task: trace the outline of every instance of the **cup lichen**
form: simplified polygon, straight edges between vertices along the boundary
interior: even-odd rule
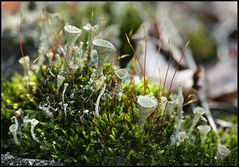
[[[139,113],[139,119],[138,123],[140,128],[143,129],[146,119],[154,112],[158,105],[157,99],[153,96],[150,96],[147,95],[143,96],[138,96],[137,101]]]
[[[202,145],[204,144],[208,133],[210,132],[211,128],[209,125],[199,125],[197,128],[199,132],[201,137],[201,141]]]
[[[98,62],[97,66],[96,77],[97,79],[101,77],[105,78],[104,77],[103,72],[103,65],[105,62],[106,57],[110,55],[111,54],[116,51],[116,49],[114,45],[108,41],[101,39],[94,39],[92,43],[98,54]]]

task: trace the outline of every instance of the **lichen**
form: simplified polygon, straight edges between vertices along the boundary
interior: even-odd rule
[[[17,74],[9,81],[3,80],[1,113],[4,124],[9,127],[11,122],[10,118],[14,115],[14,111],[21,109],[21,113],[18,119],[22,134],[18,140],[21,144],[16,148],[11,136],[4,132],[7,137],[6,143],[6,147],[12,154],[23,157],[39,158],[56,161],[65,164],[76,165],[163,165],[171,165],[189,163],[204,165],[211,165],[216,164],[217,146],[220,140],[213,130],[208,133],[203,146],[200,140],[200,133],[194,128],[199,121],[202,114],[200,107],[195,109],[195,118],[188,114],[183,117],[183,105],[184,99],[181,90],[177,93],[170,96],[165,90],[160,90],[163,96],[158,96],[159,88],[148,81],[148,89],[144,91],[144,82],[142,78],[138,84],[133,80],[131,86],[128,81],[123,82],[119,78],[113,64],[107,63],[98,57],[100,69],[96,76],[104,75],[105,78],[98,89],[95,88],[96,81],[93,75],[99,67],[85,61],[81,61],[81,55],[86,55],[87,49],[82,49],[82,54],[76,54],[75,41],[71,45],[67,44],[67,56],[62,52],[52,53],[56,58],[49,63],[43,64],[37,68],[31,69],[33,73],[29,78],[29,87],[22,81],[24,76]],[[232,164],[238,159],[233,155],[237,150],[233,149],[226,157],[223,157],[221,164],[226,164],[230,158]],[[81,68],[72,68],[75,70],[64,70],[68,67],[66,63],[71,61],[72,55],[73,53],[74,61]],[[141,122],[143,112],[148,112],[147,108],[151,108]],[[170,138],[173,134],[175,137],[175,143],[171,143]],[[196,139],[190,145],[190,137],[193,135]],[[97,47],[98,56],[105,56]],[[38,121],[32,121],[32,126],[26,122],[31,120],[40,120]],[[230,149],[234,143],[230,143]],[[142,98],[146,101],[142,102]]]

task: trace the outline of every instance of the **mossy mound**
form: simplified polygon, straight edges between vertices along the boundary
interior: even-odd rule
[[[168,101],[172,101],[165,90],[159,90],[163,93],[159,96],[158,92],[159,88],[148,81],[148,84],[145,91],[144,81],[142,80],[137,84],[132,80],[121,81],[114,72],[118,68],[111,64],[104,63],[103,68],[104,79],[94,78],[97,68],[86,60],[79,63],[79,67],[76,71],[68,70],[65,62],[69,62],[72,60],[65,61],[62,53],[61,64],[41,65],[34,69],[32,73],[24,76],[17,74],[9,81],[2,79],[2,99],[1,103],[2,137],[2,149],[9,151],[13,154],[20,157],[37,158],[56,161],[64,164],[93,165],[177,165],[193,164],[202,165],[224,164],[233,165],[237,164],[237,138],[234,137],[235,132],[226,132],[233,135],[224,140],[225,145],[230,148],[231,152],[225,159],[217,160],[219,137],[212,131],[210,131],[204,144],[201,143],[199,131],[195,128],[192,133],[194,140],[191,144],[189,136],[182,141],[172,144],[171,138],[178,126],[176,122],[178,114],[178,108],[166,109],[164,115],[162,115],[163,110],[161,99],[162,95],[167,96]],[[148,95],[155,96],[159,104],[154,112],[148,118],[142,129],[138,123],[140,117],[137,99],[138,95]],[[15,115],[19,124],[17,131],[17,135],[20,145],[15,145],[12,135],[8,133],[8,129],[11,124],[11,117]],[[194,116],[189,114],[183,118],[184,121],[179,130],[187,132],[192,124]],[[36,118],[39,122],[33,130],[31,124],[25,120]],[[57,92],[58,75],[64,76],[65,79]],[[98,108],[99,116],[95,113]],[[181,95],[175,93],[176,98]],[[83,50],[84,54],[90,52]],[[196,125],[204,123],[200,121]],[[33,132],[36,134],[34,139]]]

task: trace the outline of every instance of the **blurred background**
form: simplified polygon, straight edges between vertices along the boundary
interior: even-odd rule
[[[200,101],[206,101],[213,115],[220,113],[218,117],[217,123],[225,127],[230,127],[232,123],[237,123],[237,117],[222,121],[225,115],[233,116],[237,115],[237,70],[238,51],[237,2],[1,2],[2,14],[1,23],[1,77],[10,78],[17,71],[21,70],[18,60],[21,56],[17,28],[21,12],[22,17],[21,26],[21,38],[24,54],[30,56],[32,60],[36,59],[39,53],[39,47],[42,43],[43,33],[45,38],[49,38],[49,48],[54,45],[54,38],[50,30],[48,18],[54,13],[58,13],[63,23],[74,25],[81,28],[89,22],[93,25],[97,24],[101,26],[99,37],[109,40],[116,46],[119,55],[127,55],[117,63],[122,67],[130,68],[132,62],[133,52],[129,45],[126,37],[126,33],[134,48],[142,48],[139,57],[142,64],[146,66],[146,77],[156,84],[162,83],[166,77],[166,86],[169,90],[169,86],[176,68],[178,70],[171,88],[175,89],[178,84],[182,84],[186,93],[190,93],[193,87],[196,91],[203,90]],[[88,39],[82,34],[81,40],[85,41]],[[144,55],[147,55],[147,61],[144,62]],[[168,65],[169,66],[167,79],[166,74]],[[137,75],[142,75],[139,69]]]

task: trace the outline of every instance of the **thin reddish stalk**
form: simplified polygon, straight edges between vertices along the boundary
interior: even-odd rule
[[[135,73],[135,61],[136,57],[134,55],[134,64],[131,74],[130,81],[129,90],[132,85],[133,77]],[[137,54],[137,52],[140,52],[141,48],[139,48],[135,54]],[[133,93],[133,95],[134,95],[134,94]]]
[[[94,21],[93,17],[94,15],[92,10],[91,16],[92,16],[91,20],[91,24],[92,28],[90,30],[90,35],[91,33],[90,37],[88,47],[89,45],[88,56],[87,58],[89,59],[92,47],[93,47],[93,44],[92,44],[95,34],[95,32],[93,32],[93,19]]]
[[[57,48],[58,48],[60,43],[61,43],[61,37],[60,36],[56,38],[56,41],[51,48],[51,50],[55,55]]]
[[[20,36],[21,30],[21,23],[22,15],[20,15],[19,22],[17,30],[18,34],[18,37],[20,49],[21,55],[25,64],[27,69],[27,74],[29,69],[26,63],[26,60],[25,59],[23,50],[22,45],[21,34]]]
[[[161,95],[160,87],[161,83],[160,70],[159,66],[158,68],[159,76],[159,85],[158,89],[159,87],[158,93],[158,97],[162,96]]]
[[[146,72],[146,57],[147,53],[146,55],[147,51],[147,39],[145,29],[145,27],[143,27],[144,31],[144,36],[145,34],[144,38],[145,42],[145,47],[144,60],[144,94],[146,94],[146,78],[145,80]]]
[[[171,48],[170,40],[169,43],[169,49],[170,47],[169,51],[170,49],[169,61],[167,69],[165,78],[164,82],[163,89],[164,90],[167,78],[169,68],[171,61],[172,57]]]
[[[181,61],[183,57],[183,52],[178,63],[177,62],[177,66],[175,70],[171,81],[169,91],[169,95],[171,93],[171,89],[173,81],[177,71],[178,71],[179,66]]]
[[[130,80],[129,91],[132,85],[132,83],[133,77],[135,73],[135,68],[133,68],[131,74]],[[132,96],[134,96],[134,91],[132,91]]]
[[[53,28],[51,28],[51,32],[53,33],[56,38],[56,40],[50,50],[53,52],[52,63],[55,55],[55,53],[61,42],[61,36],[60,38],[61,32],[60,35],[59,33],[57,38],[57,35],[57,34]],[[49,26],[51,26],[51,22],[49,20],[48,22]],[[48,19],[50,19],[49,17]]]
[[[173,76],[170,84],[169,95],[171,92],[172,83],[178,69],[184,55],[186,47],[187,47],[191,39],[189,39],[187,43],[185,45],[183,49],[183,51],[179,61],[177,64],[177,67],[176,68]]]
[[[162,96],[161,95],[160,87],[161,83],[160,71],[160,67],[158,67],[159,75],[159,84],[158,97]],[[159,55],[161,47],[160,48],[160,44],[161,34],[160,34],[158,42],[158,47],[157,54]]]
[[[21,55],[25,64],[27,68],[27,73],[29,77],[28,65],[27,67],[26,61],[24,55],[24,54],[22,46],[22,42],[20,34],[21,30],[21,23],[22,15],[20,15],[19,19],[18,28],[17,26],[18,38],[19,44]],[[16,86],[16,89],[19,85],[23,80],[22,77],[19,82]],[[16,96],[15,98],[17,98]]]
[[[165,86],[168,73],[170,64],[171,62],[172,57],[171,46],[170,39],[169,42],[169,52],[170,52],[168,65],[165,78],[163,88],[164,91]],[[166,101],[166,103],[164,111],[164,113],[167,107],[168,101]],[[162,105],[161,103],[160,107]],[[169,94],[168,95],[169,97]],[[161,121],[161,123],[162,123],[162,122]]]
[[[134,53],[134,57],[135,57],[140,67],[141,72],[145,78],[144,74],[145,75],[143,70],[142,65],[139,60],[137,54],[135,50],[132,46],[128,37],[127,34],[125,34],[128,42],[131,48]],[[146,83],[147,85],[147,80]]]

